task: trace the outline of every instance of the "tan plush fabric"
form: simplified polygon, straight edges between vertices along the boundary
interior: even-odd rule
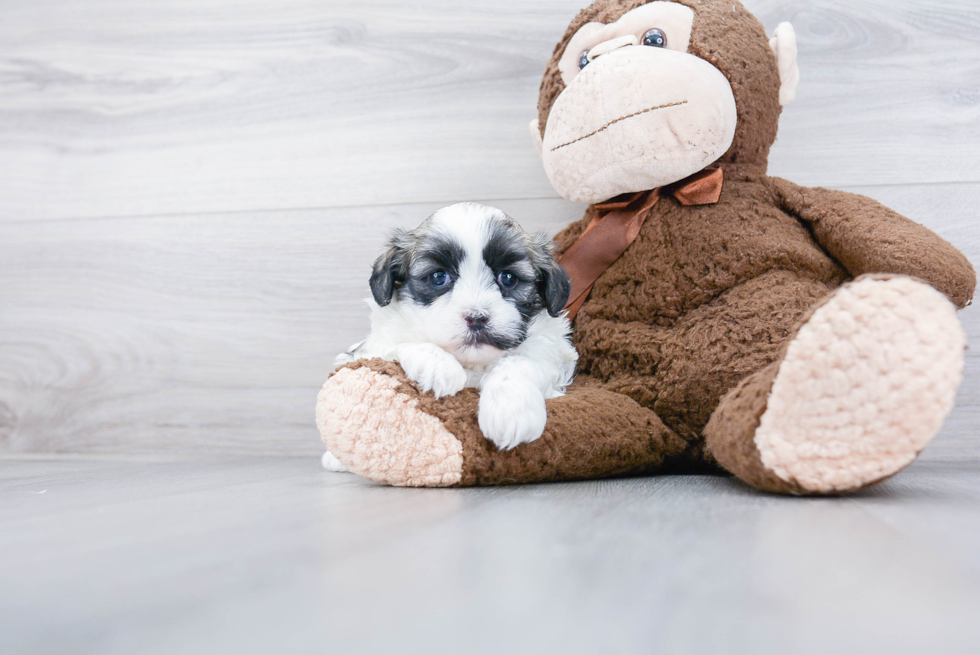
[[[406,387],[389,373],[400,373],[400,367],[380,359],[352,364],[338,371],[327,380],[318,396],[316,411],[317,424],[327,448],[353,472],[372,480],[395,486],[451,486],[460,482],[462,471],[462,446],[436,417],[419,410],[415,390]]]
[[[396,363],[375,359],[347,364],[329,379],[318,398],[317,415],[325,445],[355,473],[374,481],[401,486],[431,486],[509,484],[644,474],[667,469],[709,470],[711,465],[700,444],[688,444],[665,427],[656,414],[620,394],[601,389],[583,376],[565,396],[547,401],[549,423],[542,438],[511,451],[500,452],[481,435],[477,422],[478,393],[468,388],[454,396],[439,399],[421,392]],[[589,433],[589,440],[580,439],[583,429]],[[458,454],[462,454],[462,475],[459,466]],[[454,435],[452,444],[445,435]]]
[[[837,289],[864,273],[912,277],[937,289],[959,308],[971,300],[976,282],[972,266],[958,250],[927,229],[869,199],[843,192],[804,188],[766,175],[767,156],[778,125],[780,80],[776,59],[762,26],[735,0],[676,0],[696,11],[689,50],[715,65],[730,82],[739,114],[733,144],[720,160],[726,181],[718,204],[685,207],[666,196],[651,209],[635,242],[601,275],[575,320],[574,342],[580,356],[580,376],[566,397],[548,401],[549,422],[542,440],[500,453],[484,440],[476,424],[476,394],[470,390],[442,401],[418,394],[393,365],[371,365],[380,377],[372,383],[404,395],[408,406],[435,419],[461,445],[462,469],[457,484],[495,484],[609,476],[660,471],[702,470],[716,460],[751,486],[778,493],[832,493],[868,484],[899,469],[937,430],[955,382],[955,363],[898,374],[925,386],[903,386],[902,394],[845,395],[817,409],[805,402],[812,391],[806,369],[790,374],[814,349],[854,354],[876,339],[889,351],[918,362],[938,358],[935,342],[921,337],[922,325],[913,321],[908,330],[858,329],[795,345],[794,337],[823,329],[820,308],[845,305]],[[611,22],[643,0],[600,0],[579,14],[556,49],[540,87],[539,122],[543,127],[563,84],[557,65],[568,39],[587,21]],[[843,411],[859,398],[873,398],[888,414],[904,403],[915,407],[925,428],[872,435],[874,423]],[[864,430],[838,458],[815,456],[839,448],[825,433],[793,424],[797,410],[828,424],[852,424]],[[810,368],[811,377],[833,379],[854,391],[882,380],[858,367]],[[916,291],[893,298],[896,315],[913,316],[937,305]],[[845,314],[855,317],[878,316],[880,297],[849,297]],[[572,245],[596,212],[593,208],[555,238],[559,254]],[[400,452],[364,449],[359,467],[375,470],[388,465],[371,457],[412,461]],[[771,397],[777,401],[764,435],[756,438]],[[386,448],[410,449],[411,442],[384,435]],[[363,438],[347,424],[339,430],[351,445]],[[951,308],[946,305],[942,328],[954,335]],[[351,469],[352,446],[336,455]],[[377,440],[386,427],[376,423],[366,439]],[[910,426],[916,417],[902,414],[898,424]],[[919,286],[903,277],[898,285]]]
[[[797,59],[798,55],[797,40],[794,27],[789,23],[785,22],[778,25],[770,42],[770,46],[776,58],[781,84],[779,95],[779,102],[782,107],[786,107],[795,100],[796,94],[800,79],[800,73]]]
[[[741,120],[733,142],[722,162],[764,164],[778,128],[780,79],[776,61],[763,26],[738,1],[716,0],[676,0],[696,12],[689,51],[719,68],[729,80],[741,116],[753,116],[751,121]],[[611,23],[630,10],[648,3],[643,0],[599,0],[581,11],[568,27],[545,71],[538,103],[539,126],[544,129],[552,105],[565,86],[558,68],[558,62],[568,42],[583,25],[590,22]]]
[[[636,39],[633,43],[638,43],[645,32],[654,25],[669,35],[665,48],[680,52],[687,52],[695,13],[690,8],[671,1],[655,0],[628,12],[612,23],[593,22],[584,24],[569,41],[564,53],[557,63],[563,81],[566,85],[580,70],[579,62],[582,52],[588,51],[590,61],[603,52],[608,51],[608,47],[598,47],[610,40],[616,39],[618,34],[628,34]]]
[[[549,121],[542,146],[542,162],[551,183],[562,196],[577,202],[596,204],[622,194],[663,186],[699,171],[720,157],[730,146],[736,129],[737,111],[727,79],[719,71],[702,60],[681,52],[657,50],[647,47],[631,47],[605,56],[609,60],[587,66],[555,102],[555,112]],[[701,81],[696,85],[684,84],[693,77]]]
[[[824,298],[811,309],[794,338],[784,344],[777,362],[747,378],[721,400],[704,431],[710,453],[724,467],[758,489],[782,493],[808,494],[853,491],[887,478],[910,463],[939,428],[951,408],[962,375],[965,338],[952,304],[934,289],[904,276],[867,275]]]
[[[941,293],[908,277],[877,278],[867,277],[841,288],[813,314],[791,341],[774,382],[754,440],[764,467],[799,488],[827,493],[853,490],[888,476],[910,464],[938,430],[952,408],[957,388],[962,378],[965,337],[952,305]]]

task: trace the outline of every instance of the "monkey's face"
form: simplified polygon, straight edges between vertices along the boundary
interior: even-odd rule
[[[545,170],[556,191],[570,200],[586,203],[600,202],[624,193],[647,190],[681,180],[719,159],[729,149],[735,135],[738,116],[733,89],[724,74],[710,63],[689,52],[694,16],[692,8],[669,1],[658,0],[631,10],[612,23],[586,23],[572,37],[557,63],[565,87],[552,105],[540,147]]]

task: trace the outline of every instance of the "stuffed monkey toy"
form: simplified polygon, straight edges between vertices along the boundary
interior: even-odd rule
[[[565,396],[547,401],[548,422],[542,438],[502,452],[482,436],[477,421],[478,393],[470,388],[445,399],[420,392],[395,362],[355,361],[332,374],[317,399],[317,422],[328,449],[355,474],[389,485],[438,486],[493,485],[724,469],[760,491],[797,494],[832,494],[857,490],[883,480],[909,464],[943,425],[962,376],[965,337],[954,311],[970,302],[975,286],[974,268],[960,252],[926,228],[863,196],[818,188],[806,188],[767,175],[767,154],[776,137],[780,109],[793,99],[799,78],[794,31],[784,22],[769,39],[762,25],[736,0],[598,0],[573,20],[545,69],[533,132],[548,177],[562,197],[591,205],[583,218],[556,235],[557,252],[573,283],[568,310],[574,317],[574,344],[580,356],[578,377]]]

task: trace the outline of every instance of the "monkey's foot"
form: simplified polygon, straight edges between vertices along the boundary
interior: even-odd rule
[[[965,337],[952,305],[941,293],[910,278],[898,276],[866,276],[842,287],[816,308],[787,347],[782,359],[744,381],[724,398],[705,430],[711,451],[722,465],[755,487],[776,492],[825,494],[853,491],[883,480],[910,464],[941,427],[951,408],[962,375]]]
[[[317,423],[326,446],[348,470],[376,482],[398,486],[473,486],[597,478],[658,471],[666,461],[703,457],[701,448],[693,449],[664,425],[654,413],[623,395],[577,382],[564,397],[547,400],[547,424],[541,438],[504,452],[483,436],[478,424],[479,396],[474,389],[466,389],[453,396],[437,398],[431,393],[423,393],[396,363],[375,359],[348,363],[329,378],[317,397]]]
[[[363,365],[359,362],[343,367],[327,380],[317,397],[316,418],[324,442],[331,453],[352,472],[371,480],[397,486],[453,486],[460,482],[462,475],[462,445],[444,426],[441,421],[418,408],[420,393],[408,380],[398,365],[380,360],[370,360]]]

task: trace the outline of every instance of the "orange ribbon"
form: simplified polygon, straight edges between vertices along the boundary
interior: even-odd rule
[[[571,279],[571,291],[565,307],[569,319],[573,319],[587,298],[597,278],[621,256],[637,237],[650,211],[663,195],[672,195],[681,205],[700,205],[717,203],[721,194],[724,175],[721,168],[705,169],[677,183],[649,191],[620,196],[604,203],[597,203],[594,207],[602,213],[593,218],[580,237],[564,254],[559,261]]]

